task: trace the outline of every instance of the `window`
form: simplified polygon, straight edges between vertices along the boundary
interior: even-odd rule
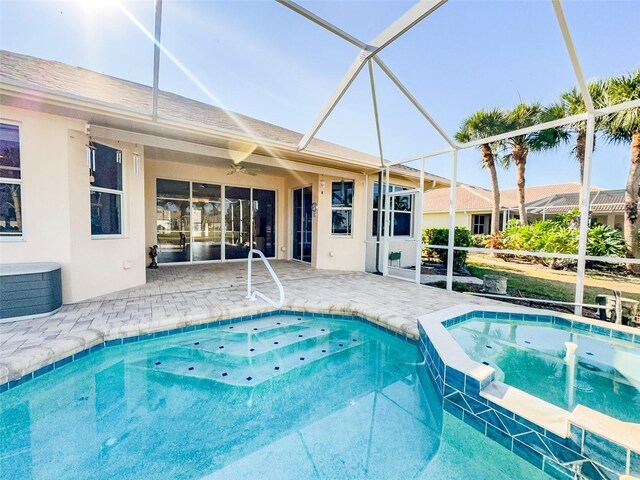
[[[482,214],[478,215],[472,215],[472,223],[473,229],[472,227],[473,234],[489,234],[490,230],[491,216],[490,214]]]
[[[91,225],[91,232],[92,236],[113,235],[122,235],[122,198],[123,194],[122,173],[122,151],[96,143],[91,143],[90,185]]]
[[[19,127],[15,125],[0,123],[0,237],[21,237],[23,232],[22,209],[22,190],[19,135]]]
[[[407,195],[405,196],[394,196],[391,205],[391,216],[393,228],[392,236],[405,236],[409,237],[413,235],[413,195]],[[372,235],[377,237],[378,227],[378,210],[377,212],[379,197],[379,184],[374,182],[373,201],[373,212]],[[383,194],[382,201],[382,235],[385,236],[385,197]],[[406,187],[390,185],[390,191],[393,192],[408,190]]]
[[[331,198],[332,206],[332,229],[331,231],[333,235],[352,235],[353,201],[354,182],[340,182],[332,182],[332,194]]]

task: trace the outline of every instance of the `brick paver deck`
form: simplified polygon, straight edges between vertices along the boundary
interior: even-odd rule
[[[39,368],[104,341],[249,314],[272,310],[273,308],[260,300],[253,302],[246,299],[246,263],[232,263],[162,267],[157,270],[148,270],[147,283],[142,286],[84,302],[66,305],[53,316],[0,324],[0,384],[16,379]],[[458,304],[490,304],[495,302],[468,295],[448,292],[399,280],[358,272],[343,272],[320,270],[295,262],[275,261],[273,266],[284,286],[286,299],[284,309],[355,314],[363,316],[376,323],[412,338],[417,338],[416,323],[418,316]],[[265,268],[257,261],[253,268],[254,288],[277,299],[277,289]]]

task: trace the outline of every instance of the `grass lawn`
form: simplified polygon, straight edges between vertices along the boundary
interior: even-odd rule
[[[470,260],[468,268],[472,275],[481,278],[488,274],[498,274],[507,277],[508,290],[512,292],[517,291],[526,297],[573,302],[575,293],[575,276],[560,279],[544,278],[537,277],[534,270],[518,268],[517,265],[504,264],[476,263]],[[584,292],[584,303],[595,303],[595,297],[599,294],[612,294],[611,289],[619,289],[624,290],[621,278],[620,283],[610,282],[610,289],[585,285]],[[636,293],[624,292],[624,297],[640,300],[640,295]]]

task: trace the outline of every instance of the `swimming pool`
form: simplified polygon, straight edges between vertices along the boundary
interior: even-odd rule
[[[640,346],[624,340],[596,334],[562,324],[482,318],[482,311],[449,329],[450,333],[472,359],[495,368],[497,379],[570,411],[580,404],[584,405],[623,421],[640,423]],[[577,345],[575,367],[565,357],[567,352],[566,341]]]
[[[549,477],[443,409],[418,358],[416,346],[358,321],[313,316],[271,315],[260,318],[103,349],[0,394],[0,479],[130,478],[287,479],[413,478],[443,479],[477,477],[499,479]]]

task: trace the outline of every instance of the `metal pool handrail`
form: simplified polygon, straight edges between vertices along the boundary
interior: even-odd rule
[[[261,250],[255,249],[251,249],[248,253],[248,266],[247,289],[247,298],[252,301],[256,301],[256,297],[259,297],[272,306],[279,309],[284,303],[284,290],[282,284],[270,264]],[[258,254],[264,264],[271,275],[277,286],[279,291],[279,301],[276,302],[257,290],[252,293],[252,261],[254,253]]]

